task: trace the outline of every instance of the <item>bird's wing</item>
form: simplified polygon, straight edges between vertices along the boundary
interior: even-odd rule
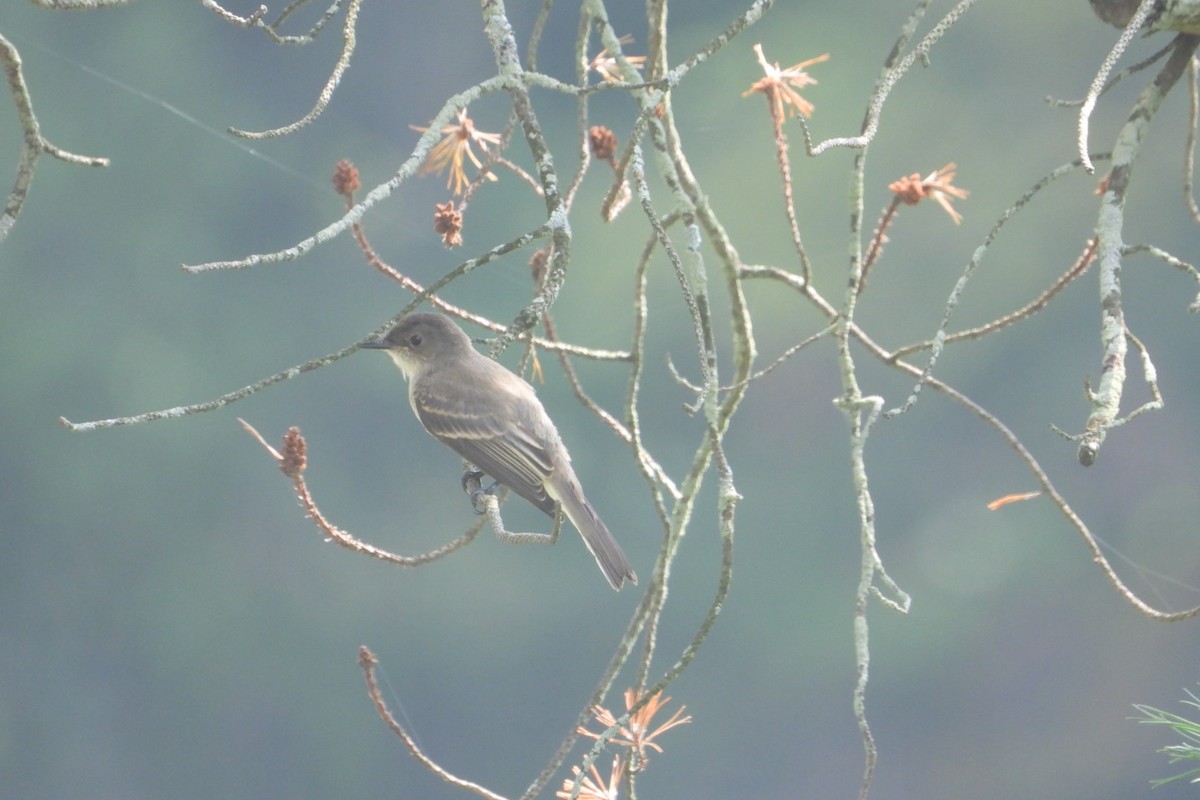
[[[549,515],[554,515],[558,503],[545,492],[544,483],[553,472],[554,462],[547,444],[539,434],[536,420],[529,419],[528,398],[499,394],[460,383],[446,385],[432,377],[413,386],[410,398],[416,415],[429,433],[485,472]],[[542,413],[539,404],[533,409]]]

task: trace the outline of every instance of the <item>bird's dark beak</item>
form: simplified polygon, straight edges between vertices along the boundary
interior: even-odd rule
[[[364,349],[372,349],[383,350],[390,349],[389,343],[383,339],[372,339],[374,340],[369,340],[361,344],[360,347]]]

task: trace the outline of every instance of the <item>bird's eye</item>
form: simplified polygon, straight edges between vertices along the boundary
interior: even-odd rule
[[[409,337],[409,341],[411,345],[415,347],[419,346],[422,342],[422,337],[418,334],[414,334]]]

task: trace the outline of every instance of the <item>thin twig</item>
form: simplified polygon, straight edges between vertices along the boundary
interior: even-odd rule
[[[1195,154],[1197,139],[1197,131],[1200,126],[1200,60],[1193,57],[1188,71],[1189,79],[1189,117],[1185,150],[1184,176],[1183,189],[1186,203],[1194,222],[1200,223],[1200,208],[1197,204],[1194,187],[1195,175]]]
[[[980,246],[975,249],[947,298],[941,319],[929,346],[930,355],[921,379],[917,381],[902,405],[884,413],[889,418],[905,413],[916,403],[924,383],[924,378],[931,374],[942,353],[947,340],[947,330],[953,314],[975,271],[981,263],[989,248],[1010,220],[1028,203],[1052,182],[1078,169],[1081,162],[1075,161],[1058,167],[1040,179],[1014,203],[1002,213],[987,234]],[[1083,267],[1089,262],[1083,260]]]
[[[326,539],[352,551],[398,566],[409,567],[419,566],[441,558],[469,543],[477,536],[482,527],[482,519],[457,538],[428,552],[414,556],[399,555],[367,543],[340,529],[327,520],[319,509],[310,493],[303,475],[306,464],[307,444],[296,427],[290,428],[284,438],[284,453],[282,454],[266,442],[259,432],[244,420],[239,418],[241,424],[268,452],[276,461],[282,472],[291,479],[297,496],[305,513],[325,535]]]
[[[1145,69],[1154,64],[1172,49],[1173,44],[1168,44],[1150,56],[1122,70],[1113,76],[1100,91],[1099,96],[1102,96],[1116,86],[1121,80]],[[1051,107],[1079,107],[1084,104],[1085,98],[1074,100],[1059,99],[1048,96],[1044,99]]]
[[[1094,173],[1095,169],[1089,157],[1088,148],[1090,117],[1098,99],[1104,88],[1109,74],[1138,30],[1141,28],[1153,9],[1157,0],[1141,0],[1140,4],[1111,50],[1102,63],[1096,74],[1080,109],[1077,127],[1077,147],[1080,160],[1088,174]]]
[[[930,50],[967,10],[974,4],[976,0],[960,0],[926,35],[909,53],[887,69],[877,84],[869,102],[861,135],[850,137],[836,137],[827,139],[817,144],[812,143],[809,130],[802,117],[798,118],[804,132],[807,152],[812,156],[819,155],[827,150],[838,147],[861,148],[869,144],[875,137],[883,107],[893,88],[917,61],[927,61]]]
[[[319,116],[327,106],[343,75],[348,68],[356,45],[356,29],[357,19],[362,0],[349,0],[343,31],[343,48],[329,78],[319,94],[315,104],[308,114],[292,123],[281,127],[257,132],[230,127],[227,131],[234,135],[253,140],[260,140],[288,135],[307,126]],[[265,12],[265,5],[261,10]]]
[[[365,646],[361,646],[359,652],[359,664],[367,684],[368,693],[380,717],[405,746],[416,761],[446,782],[490,800],[507,800],[504,796],[496,793],[477,783],[455,776],[424,753],[415,740],[391,713],[379,689],[375,674],[375,668],[379,662],[375,655]]]
[[[295,35],[284,35],[279,33],[279,27],[300,7],[307,4],[309,0],[295,0],[286,7],[272,23],[264,22],[268,9],[264,4],[249,15],[242,17],[226,9],[214,0],[201,0],[203,6],[215,12],[225,21],[242,28],[255,28],[261,30],[278,44],[293,45],[306,45],[312,43],[327,23],[340,9],[342,0],[334,0],[330,6],[306,33]]]
[[[86,166],[109,166],[109,158],[82,156],[58,148],[42,136],[37,118],[33,110],[31,97],[24,78],[20,53],[10,41],[0,34],[0,66],[3,70],[23,132],[22,150],[17,169],[17,176],[0,215],[0,242],[4,241],[15,223],[25,203],[40,155],[46,153],[66,162]],[[61,8],[92,8],[94,5],[65,5]]]

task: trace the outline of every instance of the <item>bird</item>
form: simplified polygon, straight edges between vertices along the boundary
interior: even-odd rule
[[[410,405],[420,423],[430,435],[552,518],[561,511],[578,531],[611,587],[618,591],[626,580],[636,585],[636,572],[605,524],[586,499],[567,450],[551,418],[528,381],[475,350],[468,335],[452,319],[439,313],[417,312],[402,317],[383,336],[363,342],[362,348],[384,350],[407,379]]]

